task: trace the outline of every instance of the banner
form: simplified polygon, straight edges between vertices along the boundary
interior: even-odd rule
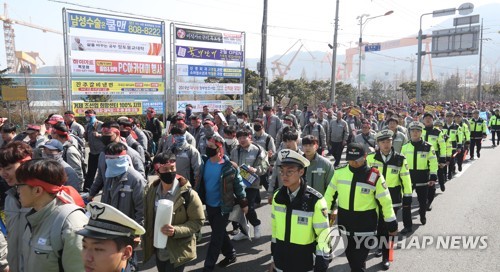
[[[97,38],[74,36],[70,36],[69,39],[71,42],[71,50],[74,51],[97,52],[113,53],[124,54],[147,55],[154,56],[159,56],[162,52],[162,43],[151,43],[136,41],[131,41],[117,40]]]
[[[2,101],[28,101],[27,88],[26,86],[15,86],[1,85],[2,97]]]
[[[88,109],[92,109],[96,111],[96,116],[119,116],[124,115],[128,116],[133,115],[142,115],[143,109],[142,102],[72,102],[72,109],[76,116],[85,116],[85,111]]]
[[[94,60],[80,59],[72,59],[71,61],[72,73],[95,73],[96,68],[95,66],[95,62]]]
[[[72,80],[72,91],[73,95],[147,95],[164,95],[164,86],[163,82],[128,82],[106,81],[94,81],[76,80]]]
[[[231,67],[206,66],[200,65],[191,65],[177,64],[177,76],[185,76],[206,77],[229,78],[242,78],[244,74],[243,68]]]
[[[177,57],[181,58],[202,59],[218,60],[235,61],[239,62],[243,61],[243,51],[232,50],[220,49],[206,48],[186,46],[182,46],[176,45],[176,53]]]
[[[177,111],[182,110],[180,111],[185,111],[186,105],[190,103],[193,107],[192,112],[202,112],[203,106],[207,105],[210,111],[217,110],[224,111],[228,106],[232,106],[235,112],[243,110],[243,100],[210,100],[202,101],[196,100],[198,101],[177,101]]]
[[[243,45],[243,37],[242,33],[223,33],[223,43],[226,44],[232,44]]]
[[[68,24],[70,28],[77,28],[84,29],[105,31],[118,33],[133,34],[151,36],[162,37],[162,25],[160,24],[145,22],[128,20],[121,18],[115,18],[92,15],[73,13],[68,13]]]
[[[192,29],[177,27],[176,30],[176,35],[177,39],[182,40],[186,40],[204,42],[219,43],[223,43],[222,33],[216,32],[212,32]]]
[[[192,94],[201,95],[224,94],[243,94],[243,84],[233,83],[203,83],[181,82],[176,83],[176,93],[179,95],[188,95]]]
[[[161,63],[140,62],[126,61],[102,60],[95,60],[96,73],[114,74],[131,75],[157,75],[161,76],[163,73],[163,68]]]
[[[164,102],[142,102],[143,108],[143,114],[146,114],[146,110],[150,107],[154,108],[157,114],[163,114],[164,112]]]

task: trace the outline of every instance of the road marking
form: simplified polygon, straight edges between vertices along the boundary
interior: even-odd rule
[[[477,161],[477,159],[475,160],[468,160],[468,161],[466,164],[465,161],[462,165],[462,171],[460,172],[457,171],[457,175],[456,173],[453,178],[457,178],[461,176],[467,169]],[[458,168],[458,165],[455,165],[456,169]]]

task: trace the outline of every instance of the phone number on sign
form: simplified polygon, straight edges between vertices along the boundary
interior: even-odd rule
[[[152,36],[160,36],[161,34],[161,30],[160,28],[144,27],[143,27],[139,25],[129,25],[128,28],[128,32],[134,34],[140,34]]]

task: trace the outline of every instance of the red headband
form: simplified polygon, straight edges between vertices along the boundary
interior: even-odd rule
[[[25,181],[25,185],[26,184],[33,187],[38,186],[42,188],[46,192],[50,194],[56,194],[56,197],[66,204],[73,203],[81,207],[85,207],[85,203],[77,191],[73,187],[69,186],[62,186],[54,185],[39,179],[30,179]]]
[[[26,156],[26,157],[18,161],[20,164],[21,164],[27,161],[32,160],[32,157],[30,156]]]
[[[118,134],[119,136],[120,132],[119,129],[112,127],[110,128],[102,128],[102,132],[105,133],[111,133]]]
[[[51,130],[56,134],[63,136],[68,136],[68,132],[62,131],[55,129]]]

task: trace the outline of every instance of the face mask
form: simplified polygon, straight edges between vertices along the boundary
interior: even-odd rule
[[[290,126],[286,123],[283,123],[283,128],[289,127]]]
[[[309,119],[310,123],[315,123],[317,120],[318,119],[312,118]]]
[[[120,136],[126,138],[130,135],[130,131],[126,130],[122,130],[121,132],[120,130]]]
[[[168,172],[166,173],[159,173],[159,177],[161,181],[167,184],[172,184],[174,181],[176,176],[176,172]]]
[[[62,159],[62,153],[54,154],[48,154],[44,152],[42,154],[42,158],[51,159],[53,159],[57,161],[61,161]]]
[[[91,119],[91,118],[87,116],[86,118],[85,116],[85,119],[88,123]]]
[[[96,119],[96,117],[97,116],[93,115],[91,117],[90,115],[90,120],[88,121],[92,124],[95,123]]]
[[[205,128],[205,135],[209,137],[213,136],[214,134],[214,128],[212,127],[207,127],[209,128]]]
[[[234,144],[234,142],[235,144],[237,140],[232,138],[225,138],[225,140],[228,146],[230,146]]]
[[[128,157],[129,156],[125,155],[114,159],[106,159],[106,166],[105,177],[108,178],[115,177],[120,175],[128,171],[129,163]]]
[[[237,121],[238,124],[243,124],[244,123],[244,119],[238,118]]]
[[[207,146],[205,152],[206,150],[206,154],[208,157],[212,157],[217,155],[218,154],[217,149],[218,148],[211,148]]]
[[[183,135],[177,135],[179,136],[174,136],[174,142],[173,146],[177,148],[179,148],[183,146],[186,140],[185,136]]]
[[[254,130],[257,131],[261,131],[262,130],[262,126],[259,124],[254,124]]]
[[[103,144],[107,146],[108,145],[112,142],[111,137],[113,136],[109,135],[103,135],[102,137],[101,135],[101,140],[103,143]]]

